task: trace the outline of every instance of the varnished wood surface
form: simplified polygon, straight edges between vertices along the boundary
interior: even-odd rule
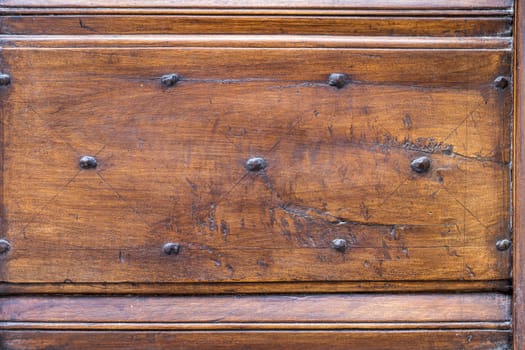
[[[120,331],[241,331],[268,330],[273,331],[292,330],[296,331],[313,330],[317,331],[324,330],[424,330],[511,330],[511,321],[489,322],[479,322],[475,321],[461,322],[369,322],[362,323],[350,322],[330,322],[326,323],[314,322],[297,322],[289,323],[261,322],[195,323],[189,323],[179,322],[175,323],[165,322],[87,322],[15,322],[0,322],[0,332],[7,330],[44,330],[49,331],[53,330],[70,331],[89,330]]]
[[[512,39],[505,37],[418,37],[350,36],[298,35],[155,35],[87,35],[83,36],[75,35],[40,35],[36,36],[22,35],[0,35],[0,41],[4,49],[12,47],[21,48],[25,47],[74,48],[100,48],[105,47],[116,48],[123,47],[128,48],[145,49],[154,47],[171,48],[175,47],[242,48],[294,48],[298,49],[315,48],[357,48],[380,49],[394,51],[401,49],[425,49],[442,50],[446,49],[465,50],[495,50],[506,51],[510,54],[512,46]],[[453,67],[439,67],[447,70]],[[412,73],[417,75],[417,69]],[[426,83],[432,83],[431,79]],[[437,57],[430,60],[440,59]]]
[[[519,167],[521,148],[510,158],[512,86],[502,90],[493,83],[500,76],[511,80],[512,0],[454,1],[269,1],[135,1],[0,1],[2,43],[0,69],[12,76],[11,86],[0,88],[3,128],[3,235],[13,246],[0,260],[0,288],[0,348],[5,349],[268,349],[383,349],[508,349],[511,342],[511,296],[493,291],[509,291],[511,251],[496,250],[496,241],[510,237],[510,159]],[[515,348],[523,347],[520,243],[515,248],[514,276]],[[408,166],[412,158],[424,155],[432,158],[429,174],[414,174]],[[325,83],[330,72],[347,72],[351,84],[338,91]],[[247,173],[243,164],[250,156],[264,156],[270,166],[259,173]],[[354,292],[462,291],[479,293],[452,294],[336,294]],[[85,154],[97,155],[99,166],[96,170],[79,170],[78,158]],[[159,85],[160,75],[179,72],[183,79],[170,89]],[[167,240],[182,243],[179,256],[164,256],[161,247]],[[343,236],[351,245],[343,254],[332,249],[330,241]],[[123,296],[50,296],[45,293],[127,294]],[[521,214],[519,200],[514,220],[519,234]],[[194,293],[230,295],[187,296]],[[513,181],[524,181],[519,170]]]
[[[525,22],[524,18],[525,14],[525,2],[520,0],[516,5],[517,13],[515,31],[516,35],[514,77],[514,106],[515,111],[514,120],[514,147],[513,198],[513,226],[514,230],[513,235],[514,254],[513,263],[513,272],[514,302],[513,315],[514,337],[514,349],[520,349],[525,348],[525,270],[524,266],[525,262],[525,107],[524,103],[525,97]]]
[[[483,22],[482,17],[496,17],[513,16],[513,7],[499,8],[482,8],[458,9],[454,8],[418,9],[374,9],[342,8],[338,9],[328,8],[301,9],[295,8],[166,8],[160,7],[139,8],[75,7],[55,7],[51,8],[31,7],[0,7],[0,15],[106,15],[222,15],[245,15],[252,16],[256,15],[306,16],[367,16],[371,19],[375,16],[418,17],[476,17]]]
[[[6,235],[13,247],[4,259],[2,280],[12,282],[150,282],[263,281],[496,280],[509,278],[510,251],[497,251],[495,242],[509,236],[508,166],[509,156],[510,89],[498,89],[493,82],[499,76],[509,76],[509,54],[504,51],[417,51],[218,49],[117,49],[25,50],[5,48],[2,67],[13,75],[4,104],[5,138],[4,192]],[[428,174],[415,174],[410,168],[411,160],[422,155],[431,156],[434,165]],[[352,82],[342,90],[326,85],[329,72],[347,72]],[[243,163],[252,156],[264,156],[270,165],[264,172],[249,173]],[[100,166],[94,170],[79,170],[78,159],[84,154],[96,155]],[[179,72],[183,79],[169,90],[160,86],[160,75]],[[165,256],[160,247],[170,241],[181,243],[180,255]],[[346,238],[351,245],[344,254],[330,247],[334,238]]]
[[[202,350],[207,349],[255,349],[267,350],[271,343],[271,349],[296,350],[302,349],[323,350],[327,349],[340,350],[354,349],[369,350],[454,350],[458,349],[475,350],[496,350],[508,348],[512,332],[500,330],[457,330],[435,331],[423,331],[255,331],[249,332],[243,331],[199,332],[193,331],[177,332],[155,331],[137,332],[57,331],[0,331],[0,345],[7,350],[34,350],[65,349],[84,350],[96,348],[101,350],[106,349],[110,350],[122,348],[134,350],[143,349],[155,350],[166,349]]]
[[[184,0],[175,2],[168,0],[150,0],[146,2],[139,0],[104,0],[48,0],[44,3],[40,0],[1,0],[0,6],[11,7],[121,7],[125,8],[130,7],[146,8],[150,7],[179,8],[248,8],[252,9],[263,8],[307,8],[380,9],[445,9],[449,8],[458,9],[507,9],[512,7],[512,0],[444,0],[440,1],[424,0],[346,0],[342,1],[338,0],[290,0],[286,1],[272,0],[263,1],[259,0],[231,0],[227,1],[215,0]]]
[[[463,294],[366,294],[243,296],[192,296],[170,297],[65,297],[58,296],[42,297],[1,297],[0,319],[6,322],[100,322],[111,323],[136,322],[221,324],[237,323],[409,323],[506,322],[510,321],[511,297],[504,294],[468,293]]]
[[[229,282],[225,283],[105,283],[75,283],[71,281],[64,283],[0,283],[0,294],[4,295],[35,294],[95,294],[112,295],[129,294],[152,295],[226,294],[297,293],[351,293],[374,292],[455,292],[459,291],[468,292],[499,292],[510,293],[512,289],[511,280],[484,281],[387,281],[365,282],[361,281],[353,282],[319,282],[249,283],[244,282],[240,283]]]
[[[336,17],[320,16],[197,16],[140,16],[120,15],[102,16],[98,15],[66,16],[5,16],[0,19],[0,33],[13,35],[86,34],[195,34],[275,34],[362,35],[404,36],[408,35],[429,36],[510,36],[512,31],[512,17],[506,17],[372,17],[356,17],[340,16]]]

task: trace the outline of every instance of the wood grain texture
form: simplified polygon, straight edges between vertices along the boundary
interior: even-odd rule
[[[171,282],[266,281],[497,280],[509,278],[510,253],[496,250],[495,241],[509,237],[509,156],[510,90],[496,88],[492,82],[499,76],[509,76],[509,54],[504,51],[442,51],[223,49],[73,49],[67,50],[3,49],[3,69],[13,74],[9,96],[3,104],[6,136],[4,186],[6,236],[14,248],[4,259],[3,282]],[[423,175],[412,172],[409,163],[423,154],[432,157],[432,172]],[[352,82],[342,90],[326,85],[329,72],[347,72]],[[269,167],[263,172],[247,172],[243,163],[252,156],[265,156]],[[96,170],[79,170],[78,159],[85,154],[97,155],[99,166]],[[179,72],[183,80],[168,90],[158,83],[162,74]],[[160,249],[165,242],[180,242],[182,249],[178,256],[165,256]],[[344,237],[351,245],[344,254],[331,248],[331,240]]]
[[[105,34],[239,34],[280,34],[364,35],[403,36],[409,35],[428,36],[509,36],[512,31],[512,17],[490,17],[486,18],[464,17],[355,17],[341,16],[337,17],[319,16],[196,16],[140,16],[120,15],[102,16],[98,15],[68,16],[52,16],[3,16],[0,21],[0,33],[13,35],[72,34],[80,35]]]
[[[514,349],[520,349],[525,348],[525,238],[525,118],[525,107],[524,103],[525,97],[525,22],[524,18],[525,14],[525,1],[516,1],[515,48],[514,83],[514,123],[513,186],[513,248],[514,252],[513,261],[513,272],[514,302],[513,315],[514,337],[513,341]]]
[[[324,295],[228,296],[138,297],[1,297],[0,319],[6,322],[91,322],[120,323],[125,322],[192,323],[306,323],[397,323],[506,322],[510,320],[511,302],[510,296],[503,294],[493,294],[474,293],[470,294],[340,294]]]
[[[482,281],[457,281],[386,281],[366,282],[362,281],[350,282],[297,282],[249,283],[245,282],[239,283],[232,282],[222,283],[93,283],[77,283],[70,281],[66,283],[0,283],[0,294],[4,295],[37,294],[94,294],[117,295],[128,294],[153,295],[224,294],[298,293],[352,293],[375,292],[494,292],[512,293],[512,285],[510,280]]]
[[[263,8],[333,8],[396,9],[483,9],[512,8],[513,0],[444,0],[440,1],[424,0],[375,0],[371,1],[363,0],[317,0],[313,1],[305,0],[289,0],[285,2],[276,0],[263,1],[259,0],[230,0],[226,1],[220,0],[210,0],[206,1],[196,0],[184,0],[175,2],[168,0],[150,0],[146,3],[141,0],[68,0],[47,0],[44,5],[41,0],[1,0],[0,6],[11,7],[108,7],[137,7],[142,8],[146,7],[183,8],[248,8],[252,9]]]
[[[84,15],[204,15],[213,16],[217,15],[252,16],[256,15],[281,16],[367,16],[371,18],[376,16],[417,17],[476,17],[480,20],[484,17],[501,17],[508,16],[513,17],[513,7],[499,8],[470,8],[458,9],[454,8],[416,9],[394,9],[337,8],[339,9],[327,8],[212,8],[157,8],[153,7],[145,8],[118,8],[96,7],[55,7],[51,8],[31,7],[0,7],[0,15]]]
[[[0,332],[7,330],[51,330],[72,331],[87,330],[94,331],[99,330],[110,331],[241,331],[258,331],[263,330],[276,331],[289,330],[301,331],[308,330],[312,331],[327,330],[435,330],[511,330],[511,321],[489,322],[478,322],[474,321],[462,322],[375,322],[358,323],[354,322],[330,322],[326,323],[314,322],[301,322],[285,323],[267,322],[263,323],[257,322],[247,322],[237,323],[233,322],[223,323],[189,323],[179,322],[175,323],[163,322],[128,322],[122,323],[106,322],[13,322],[0,322]]]
[[[505,37],[403,37],[365,36],[334,36],[312,35],[175,35],[43,35],[34,36],[14,35],[0,35],[0,41],[5,50],[11,47],[21,48],[25,47],[72,48],[111,48],[130,47],[143,49],[156,47],[167,48],[180,47],[257,48],[295,48],[299,49],[314,48],[360,48],[396,50],[400,49],[434,49],[438,50],[451,49],[470,51],[471,50],[498,50],[511,52],[512,44],[512,39]]]
[[[426,331],[264,331],[241,332],[237,331],[205,332],[186,331],[182,332],[122,332],[72,331],[68,332],[48,331],[0,331],[0,345],[7,350],[28,350],[67,349],[84,350],[96,348],[101,350],[123,348],[133,350],[146,348],[150,350],[171,349],[197,350],[210,349],[268,349],[269,343],[273,349],[299,350],[304,348],[315,350],[326,349],[328,343],[330,349],[395,350],[417,349],[422,350],[453,350],[457,349],[478,350],[494,350],[505,349],[509,344],[511,336],[510,331],[482,331],[476,330]]]

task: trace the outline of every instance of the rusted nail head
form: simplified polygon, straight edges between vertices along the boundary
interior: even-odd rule
[[[349,75],[347,75],[343,73],[331,73],[329,76],[328,80],[328,84],[339,89],[345,86],[350,80],[348,76]]]
[[[1,239],[0,242],[0,254],[4,254],[8,252],[11,248],[11,246],[9,242],[7,240]]]
[[[163,245],[162,250],[165,254],[170,255],[175,255],[179,254],[180,250],[180,244],[176,243],[167,243]]]
[[[179,80],[180,82],[180,76],[177,74],[169,74],[161,77],[161,82],[163,86],[169,87],[174,86]]]
[[[91,156],[82,156],[79,161],[79,164],[80,168],[85,169],[92,169],[97,167],[97,161],[95,157]]]
[[[266,160],[264,158],[260,157],[255,157],[247,160],[245,164],[245,168],[249,171],[259,171],[265,169],[267,166]]]
[[[0,73],[0,86],[6,86],[10,84],[11,83],[11,79],[10,75],[4,73]]]
[[[413,171],[417,172],[418,173],[423,173],[427,172],[430,168],[431,164],[431,159],[425,156],[423,156],[413,160],[410,165]]]
[[[494,81],[494,86],[499,89],[504,89],[509,86],[509,81],[507,77],[502,76],[498,76]]]
[[[496,246],[498,250],[503,251],[508,250],[511,246],[512,243],[511,242],[509,239],[503,239],[496,242]]]
[[[336,238],[338,239],[334,239],[331,243],[332,248],[333,248],[338,251],[343,252],[347,249],[348,245],[347,241],[344,239]]]

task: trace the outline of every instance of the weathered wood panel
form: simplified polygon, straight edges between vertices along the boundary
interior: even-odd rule
[[[112,7],[120,8],[135,7],[142,8],[146,7],[183,8],[246,8],[250,9],[265,8],[283,8],[287,9],[300,8],[329,8],[402,9],[445,9],[449,8],[460,9],[485,9],[512,8],[513,0],[443,0],[438,2],[429,0],[376,0],[372,1],[362,0],[318,0],[314,1],[304,0],[289,0],[285,2],[277,0],[268,1],[254,0],[231,0],[227,1],[219,0],[187,0],[174,2],[169,0],[149,0],[146,5],[142,0],[89,0],[49,0],[44,4],[39,0],[1,0],[0,6],[11,7]]]
[[[511,88],[497,88],[494,79],[511,74],[508,51],[429,50],[423,51],[194,48],[152,49],[4,49],[2,67],[12,75],[8,98],[4,99],[5,147],[4,183],[5,235],[13,247],[3,260],[2,280],[12,282],[93,282],[359,280],[484,280],[509,278],[510,253],[496,250],[496,241],[509,237],[509,133]],[[423,175],[411,171],[410,161],[424,155],[432,159],[431,171]],[[340,90],[327,84],[327,76],[334,71],[349,75],[349,84]],[[244,168],[247,158],[263,156],[269,166],[262,171],[250,172]],[[79,170],[78,159],[84,154],[97,156],[98,169]],[[181,81],[169,89],[160,84],[160,76],[168,73],[181,73]],[[164,256],[161,249],[165,242],[180,242],[182,250],[178,256]],[[350,246],[344,253],[332,249],[331,242],[337,238],[345,238]]]
[[[84,350],[96,348],[101,350],[122,348],[134,350],[147,348],[151,350],[170,349],[198,350],[209,349],[240,349],[266,350],[270,345],[272,349],[300,350],[300,349],[323,350],[329,348],[335,350],[360,349],[365,350],[405,350],[409,349],[428,350],[454,350],[458,349],[475,350],[494,350],[505,349],[510,345],[511,331],[493,330],[482,331],[476,330],[457,330],[435,331],[423,331],[253,331],[249,332],[243,331],[198,332],[192,331],[176,332],[156,331],[134,332],[68,331],[0,331],[0,345],[7,350],[28,350],[67,349]]]
[[[511,297],[503,294],[474,293],[470,294],[361,294],[301,295],[251,296],[215,296],[145,297],[1,297],[0,320],[7,322],[100,322],[109,323],[128,322],[213,323],[222,324],[247,322],[252,323],[388,323],[403,323],[505,322],[510,321]]]
[[[525,1],[516,2],[515,45],[514,83],[514,128],[513,133],[514,137],[513,158],[514,169],[513,174],[513,281],[514,298],[513,317],[514,334],[513,345],[515,350],[525,347],[525,225],[525,109],[525,16]]]
[[[0,33],[12,35],[73,34],[81,35],[106,34],[241,34],[270,34],[365,35],[378,35],[393,36],[408,35],[431,36],[510,36],[512,29],[512,17],[493,17],[481,18],[459,17],[391,17],[311,16],[227,16],[223,15],[209,16],[200,15],[196,16],[183,15],[177,16],[140,16],[120,15],[102,16],[98,15],[34,16],[3,16],[0,22]]]
[[[185,283],[176,282],[170,283],[155,282],[145,283],[130,282],[126,283],[78,283],[73,281],[52,283],[0,283],[0,295],[24,295],[29,294],[33,295],[52,294],[89,294],[124,295],[132,294],[149,295],[228,294],[295,293],[352,293],[375,292],[436,292],[440,293],[455,292],[494,292],[511,293],[512,289],[511,280],[482,281],[462,280],[418,281],[330,281],[326,282],[320,281],[302,282],[298,281],[265,283],[261,282],[250,283],[246,282],[202,283],[197,284],[189,282]]]

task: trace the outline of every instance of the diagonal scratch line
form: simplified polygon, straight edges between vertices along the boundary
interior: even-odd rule
[[[26,230],[34,221],[52,202],[57,199],[60,194],[64,192],[67,187],[72,183],[81,172],[83,170],[79,169],[74,175],[73,177],[66,182],[64,186],[63,186],[55,193],[51,199],[47,202],[31,217],[29,221],[22,229],[22,233],[25,239],[26,237]],[[97,155],[102,152],[105,148],[105,144],[96,154]]]
[[[221,195],[215,203],[211,203],[215,205],[212,207],[216,208],[225,198],[227,198],[230,193],[250,174],[247,171],[243,176],[232,185],[228,191]],[[209,217],[211,215],[213,208],[212,208],[208,210],[206,214],[206,217]]]
[[[467,206],[460,201],[453,195],[450,192],[446,187],[443,187],[456,202],[467,212],[481,225],[490,233],[493,234],[488,226],[487,226],[482,222],[480,220]]]
[[[407,178],[396,186],[396,188],[385,197],[383,201],[379,204],[377,208],[379,208],[383,206],[399,189],[409,181],[409,179]]]
[[[26,237],[26,230],[34,221],[51,203],[57,199],[60,194],[64,192],[64,191],[76,178],[80,173],[82,171],[79,169],[72,178],[65,183],[55,194],[51,199],[47,202],[31,217],[29,221],[22,229],[22,233],[24,237],[25,239]]]
[[[281,142],[284,138],[286,136],[290,135],[295,128],[305,119],[304,116],[299,116],[294,122],[283,135],[281,135],[277,141],[274,144],[268,151],[267,154],[269,154],[273,152]]]
[[[129,204],[125,198],[109,183],[99,172],[96,172],[97,176],[114,192],[120,201],[138,217],[148,228],[153,229],[153,227],[138,213],[137,209],[130,205]]]
[[[467,116],[463,119],[462,120],[456,127],[452,129],[448,135],[444,138],[442,142],[446,142],[452,135],[455,132],[466,122],[467,122],[469,118],[472,118],[473,113],[475,113],[480,108],[481,104],[481,101],[472,111],[468,112]]]
[[[249,174],[247,171],[243,176],[233,184],[229,190],[219,197],[219,199],[214,203],[215,205],[216,206],[224,200]]]
[[[98,156],[106,147],[106,145],[103,145],[103,146],[100,150],[96,152],[94,156]]]
[[[225,139],[239,152],[242,152],[242,148],[233,141],[228,135],[224,134]]]

